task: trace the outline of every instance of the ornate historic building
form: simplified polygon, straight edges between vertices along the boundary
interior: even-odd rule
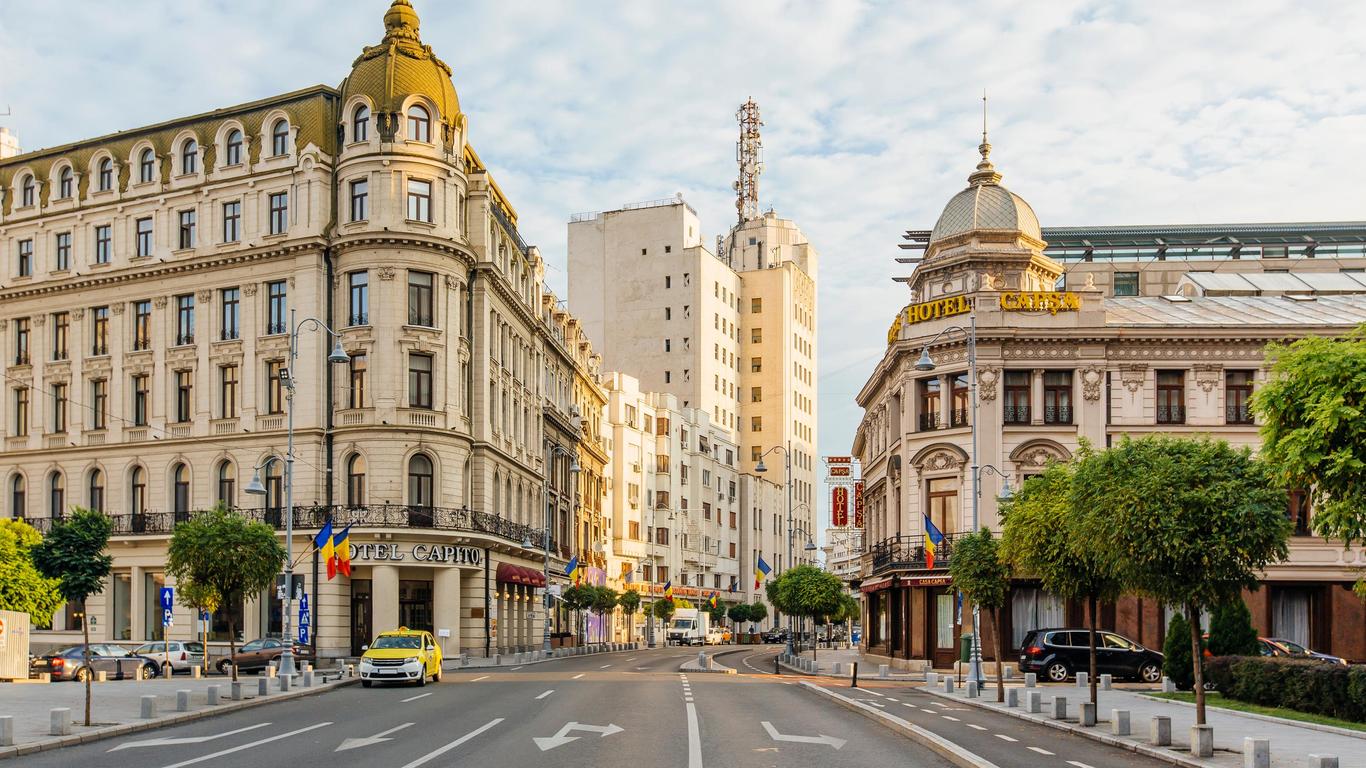
[[[353,654],[377,631],[401,625],[435,630],[449,654],[540,646],[543,477],[552,473],[558,518],[551,527],[552,579],[576,551],[592,549],[570,516],[578,508],[598,517],[605,455],[599,430],[603,394],[592,382],[596,358],[543,288],[541,256],[518,233],[516,212],[475,153],[448,66],[419,37],[419,19],[408,0],[392,1],[379,44],[366,46],[339,87],[321,86],[0,160],[0,352],[5,379],[0,470],[6,515],[28,519],[40,528],[78,503],[105,511],[115,522],[115,574],[104,593],[59,615],[51,640],[61,640],[87,615],[95,638],[134,641],[162,637],[155,592],[164,582],[165,548],[173,523],[220,501],[280,528],[292,514],[298,558],[329,514],[335,527],[352,526],[353,576],[308,584],[319,655]],[[212,639],[224,639],[229,612],[247,637],[282,632],[282,604],[273,594],[222,609],[207,624]],[[547,468],[548,439],[580,457],[579,500],[574,508],[566,463]],[[293,510],[285,511],[284,455],[291,410],[294,437]],[[173,637],[199,633],[196,619],[177,605]],[[258,469],[268,492],[263,498],[244,493]],[[348,362],[327,362],[337,340]]]
[[[973,466],[979,467],[979,524],[999,530],[996,498],[1006,479],[1014,489],[1051,460],[1070,460],[1083,438],[1102,447],[1121,435],[1210,435],[1238,445],[1257,446],[1259,431],[1247,399],[1266,375],[1263,348],[1270,341],[1312,334],[1339,334],[1366,321],[1366,285],[1349,265],[1308,264],[1301,248],[1280,264],[1303,263],[1305,273],[1217,275],[1190,265],[1180,277],[1149,282],[1172,287],[1162,295],[1115,289],[1117,275],[1140,257],[1127,250],[1110,275],[1088,258],[1074,279],[1060,283],[1067,266],[1047,253],[1046,233],[1026,201],[1002,187],[985,142],[968,187],[953,197],[924,241],[924,258],[907,281],[913,298],[890,325],[887,352],[857,396],[864,413],[852,448],[864,471],[868,547],[857,581],[865,599],[864,647],[903,666],[927,661],[946,666],[958,657],[958,635],[971,620],[970,605],[959,611],[947,567],[956,537],[973,529]],[[1262,588],[1245,596],[1260,631],[1349,658],[1366,659],[1363,605],[1349,590],[1366,553],[1312,536],[1303,493],[1290,493],[1286,511],[1295,523],[1289,559],[1266,569]],[[1016,583],[1001,628],[1013,653],[1027,629],[1081,623],[1082,606],[1063,603],[1025,579]],[[1100,610],[1100,622],[1151,647],[1160,647],[1170,611],[1152,601],[1128,596]],[[947,537],[930,566],[924,539],[926,517]],[[1283,230],[1366,231],[1361,225],[1276,225]],[[975,333],[977,379],[969,380],[969,335]],[[927,345],[935,370],[917,370],[916,364]]]

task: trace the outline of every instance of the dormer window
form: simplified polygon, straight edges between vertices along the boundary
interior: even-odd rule
[[[103,158],[98,165],[98,179],[97,183],[98,191],[108,191],[112,188],[113,178],[113,173],[112,160],[109,158]]]
[[[21,184],[21,199],[20,206],[25,207],[34,205],[35,197],[35,183],[32,175],[26,175]]]
[[[272,129],[272,156],[283,156],[288,154],[289,130],[289,125],[286,120],[282,119],[276,121]]]
[[[184,142],[181,152],[181,170],[183,174],[190,174],[197,173],[198,145],[195,139],[189,139]]]
[[[430,143],[430,113],[420,105],[412,105],[408,111],[407,134],[408,140],[417,142]]]
[[[73,173],[71,168],[68,166],[62,169],[59,174],[58,189],[58,199],[70,199],[73,194]]]
[[[139,164],[139,183],[149,183],[153,181],[155,168],[155,158],[152,149],[148,148],[143,150],[140,155]]]
[[[354,142],[362,142],[368,140],[368,125],[370,117],[370,110],[363,104],[356,107],[353,117],[352,136]]]
[[[234,166],[242,163],[243,138],[241,130],[232,129],[227,137],[225,147],[225,166]]]

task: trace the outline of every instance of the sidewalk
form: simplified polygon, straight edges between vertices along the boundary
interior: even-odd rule
[[[853,663],[858,662],[860,679],[883,679],[906,682],[906,681],[923,682],[925,678],[924,671],[909,672],[888,668],[888,678],[879,678],[879,666],[885,662],[870,657],[866,657],[856,648],[849,649],[817,649],[815,668],[803,667],[783,661],[779,662],[786,668],[805,674],[847,678],[851,676]],[[809,648],[799,656],[807,663],[811,663],[811,654]],[[834,672],[838,664],[839,674]]]

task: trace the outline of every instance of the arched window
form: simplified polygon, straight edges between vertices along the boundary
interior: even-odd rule
[[[64,477],[60,471],[53,471],[49,477],[49,516],[55,519],[62,517],[66,509]]]
[[[368,141],[368,124],[370,116],[370,111],[366,105],[362,104],[354,109],[352,132],[354,142]]]
[[[225,145],[225,166],[234,166],[242,163],[243,140],[243,135],[240,130],[234,129],[228,134]]]
[[[504,497],[504,507],[499,513],[505,518],[510,518],[512,510],[513,499],[512,492],[512,484],[511,475],[505,480]]]
[[[111,159],[106,157],[101,160],[98,166],[98,182],[97,180],[98,191],[108,191],[112,189],[113,179],[113,164]]]
[[[282,156],[288,154],[289,132],[289,125],[286,120],[280,119],[275,122],[272,129],[272,156]]]
[[[433,468],[431,460],[424,454],[419,453],[414,455],[409,461],[408,472],[408,502],[410,506],[427,507],[434,506],[433,483]]]
[[[230,508],[235,507],[235,487],[236,479],[235,470],[232,462],[225,460],[218,465],[216,476],[217,487],[216,492],[216,501],[220,502]]]
[[[190,174],[197,173],[198,147],[196,139],[187,139],[182,146],[181,155],[181,171],[185,174]]]
[[[190,506],[190,473],[185,463],[178,463],[173,467],[172,486],[173,512],[180,514],[188,513]]]
[[[139,466],[133,468],[130,474],[130,507],[132,515],[141,515],[146,513],[147,509],[146,471]]]
[[[153,149],[148,148],[141,151],[139,162],[139,179],[140,183],[148,183],[154,180],[155,160]]]
[[[355,507],[363,506],[365,502],[366,464],[363,456],[359,454],[353,454],[348,461],[347,468],[346,502],[348,506]]]
[[[426,143],[430,143],[430,114],[423,106],[414,104],[408,109],[407,140]]]
[[[59,174],[58,189],[58,199],[70,199],[73,195],[73,173],[71,167],[67,166],[62,168]]]
[[[36,194],[34,176],[26,174],[21,184],[21,206],[25,207],[34,205]]]
[[[491,510],[496,515],[501,508],[501,479],[496,471],[493,483],[493,502]]]
[[[464,462],[462,479],[463,485],[462,491],[463,497],[463,506],[467,509],[471,507],[472,503],[472,465],[468,456]]]
[[[104,504],[105,492],[103,474],[100,469],[96,468],[91,470],[88,476],[87,493],[89,509],[99,512],[105,512],[105,502]]]

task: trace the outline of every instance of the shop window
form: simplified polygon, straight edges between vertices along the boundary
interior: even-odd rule
[[[1066,625],[1064,602],[1059,598],[1036,587],[1016,587],[1011,594],[1011,649],[1020,648],[1026,634],[1031,630]]]
[[[162,623],[162,611],[159,600],[160,591],[165,585],[165,574],[148,572],[143,574],[144,578],[142,608],[144,624],[142,640],[164,640],[164,629]]]
[[[1073,420],[1072,385],[1072,371],[1047,371],[1043,373],[1044,395],[1044,423],[1049,424],[1071,424]]]
[[[1029,424],[1031,420],[1030,409],[1030,379],[1031,375],[1029,371],[1006,371],[1004,378],[1003,424]]]
[[[111,639],[128,641],[132,639],[131,573],[116,573],[111,577],[112,583],[112,626],[110,632]]]
[[[1271,597],[1271,613],[1272,635],[1307,647],[1311,646],[1311,622],[1313,595],[1309,589],[1294,587],[1280,587],[1273,591]]]

